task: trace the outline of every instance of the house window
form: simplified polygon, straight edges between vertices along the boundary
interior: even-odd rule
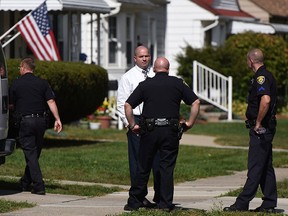
[[[109,17],[109,63],[116,63],[117,47],[117,18],[115,17]]]

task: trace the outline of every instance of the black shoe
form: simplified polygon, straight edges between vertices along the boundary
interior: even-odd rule
[[[276,208],[265,208],[261,206],[251,211],[255,212],[259,212],[272,213],[276,213],[278,212],[274,209]]]
[[[152,203],[146,198],[145,198],[142,203],[141,207],[148,208],[156,208],[157,206],[157,204],[156,203]]]
[[[164,208],[163,207],[159,207],[158,209],[166,212],[170,212],[176,209],[181,210],[183,209],[181,207],[177,207],[177,209],[174,204],[172,206]]]
[[[32,194],[41,195],[45,195],[45,193],[46,195],[45,190],[42,190],[38,191],[33,189],[31,191]]]
[[[246,211],[249,209],[242,209],[237,207],[236,204],[231,205],[230,207],[226,207],[222,210],[225,211],[231,211],[229,212],[234,211]]]
[[[127,203],[124,207],[124,210],[127,211],[135,211],[139,209],[139,208],[129,206]]]

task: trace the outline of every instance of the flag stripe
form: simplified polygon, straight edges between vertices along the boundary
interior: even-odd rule
[[[25,25],[22,24],[22,25],[17,26],[18,30],[20,31],[28,46],[29,46],[32,51],[37,59],[42,60],[44,60],[40,53],[39,52],[37,45],[36,45],[33,43],[31,43],[32,40],[29,34],[26,29]],[[24,35],[25,33],[25,36],[23,36]]]
[[[36,43],[38,42],[34,40],[37,38],[33,37],[35,35],[31,32],[34,31],[30,28],[28,28],[32,26],[26,24],[28,23],[24,22],[23,22],[23,26],[26,31],[26,33],[25,37],[30,38],[27,40],[31,45],[32,43],[35,51],[37,50],[38,56],[36,56],[37,58],[42,60],[46,60],[45,55],[45,54],[42,49],[42,47],[38,44]]]
[[[53,59],[51,55],[51,49],[49,49],[50,45],[46,42],[45,38],[42,37],[39,28],[35,28],[36,23],[34,19],[31,17],[30,17],[27,19],[29,23],[30,24],[26,27],[30,29],[33,35],[35,35],[33,42],[35,42],[35,44],[39,44],[38,45],[46,59],[45,60]]]
[[[56,42],[53,32],[50,28],[49,24],[47,7],[45,2],[44,2],[27,16],[18,23],[17,28],[34,54],[37,59],[41,60],[56,61],[61,59],[59,53]]]

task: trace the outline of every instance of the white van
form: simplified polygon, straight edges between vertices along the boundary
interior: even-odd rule
[[[4,54],[1,43],[0,44],[0,165],[5,163],[5,156],[12,154],[15,148],[16,143],[15,139],[7,139],[8,133],[9,110],[8,107],[9,103],[8,102],[8,78],[7,67]]]

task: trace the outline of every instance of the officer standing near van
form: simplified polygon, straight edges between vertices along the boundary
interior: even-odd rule
[[[19,142],[24,153],[26,162],[25,172],[20,181],[22,191],[31,191],[32,194],[45,195],[45,187],[40,166],[38,160],[40,156],[44,140],[44,135],[48,118],[47,113],[49,108],[55,118],[54,129],[58,134],[62,129],[62,124],[59,116],[54,94],[50,86],[46,80],[41,79],[33,74],[35,67],[34,59],[27,57],[22,60],[19,68],[21,77],[20,77],[13,82],[10,89],[10,109],[15,110],[19,118]]]
[[[159,150],[160,160],[160,201],[157,208],[168,210],[174,209],[173,200],[174,183],[173,182],[173,174],[179,147],[179,140],[178,136],[179,130],[179,118],[180,104],[182,100],[188,105],[191,105],[191,112],[188,121],[183,123],[186,130],[193,127],[199,111],[200,101],[191,89],[185,84],[183,80],[169,75],[169,63],[167,59],[163,57],[159,57],[155,61],[153,69],[156,74],[153,78],[148,78],[144,81],[140,83],[127,100],[125,104],[125,113],[129,124],[129,128],[135,133],[140,135],[140,146],[138,162],[138,170],[136,179],[137,184],[130,187],[128,202],[125,209],[136,210],[141,207],[142,202],[147,194],[147,185],[155,154]],[[133,109],[143,102],[143,111],[140,126],[135,120],[133,113]]]
[[[254,73],[247,101],[248,105],[246,113],[246,127],[249,128],[249,135],[250,139],[248,157],[248,170],[247,179],[242,192],[238,196],[235,203],[229,207],[225,207],[223,211],[247,211],[249,208],[249,202],[255,197],[259,184],[264,196],[262,204],[253,211],[258,212],[266,212],[273,213],[277,204],[277,193],[275,172],[272,163],[272,143],[276,130],[276,120],[275,116],[276,112],[277,88],[275,79],[271,73],[266,68],[264,64],[264,59],[263,52],[259,49],[251,49],[247,55],[247,65]]]

